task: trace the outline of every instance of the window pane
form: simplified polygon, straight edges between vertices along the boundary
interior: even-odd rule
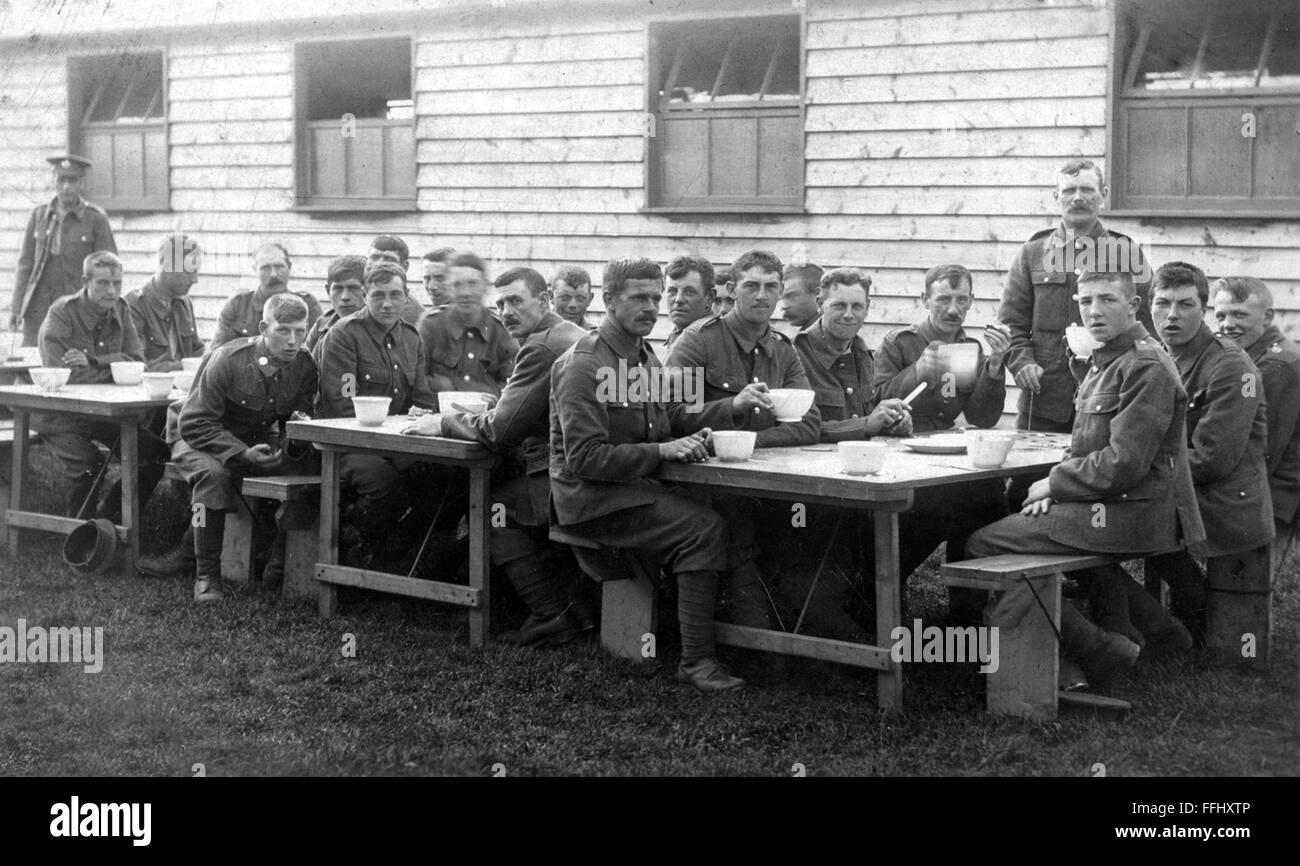
[[[767,94],[793,96],[799,93],[798,18],[725,21],[710,25],[699,23],[665,25],[660,32],[662,51],[660,97],[674,104],[756,101],[760,96],[774,52],[781,51]],[[718,93],[712,93],[724,60],[729,55],[727,69]],[[671,73],[680,58],[675,79]]]
[[[113,74],[105,69],[104,74],[103,87],[92,113],[88,120],[92,122],[111,122],[116,119],[118,107],[126,90],[127,80],[125,76]]]
[[[1237,0],[1231,6],[1194,1],[1177,4],[1162,2],[1143,4],[1144,18],[1152,27],[1135,79],[1136,87],[1156,90],[1209,90],[1253,87],[1273,6],[1269,0]],[[1266,65],[1273,84],[1278,84],[1277,77],[1300,74],[1300,29],[1297,25],[1298,10],[1288,3]],[[1203,36],[1208,36],[1198,72],[1196,63]]]
[[[300,46],[302,67],[306,75],[308,120],[339,120],[345,113],[360,118],[389,119],[390,104],[412,100],[410,40],[403,38],[316,43]]]
[[[1289,6],[1280,16],[1279,25],[1276,31],[1269,55],[1265,59],[1263,73],[1260,84],[1264,85],[1300,87],[1300,6]]]
[[[1254,79],[1267,30],[1270,10],[1264,7],[1247,8],[1221,10],[1212,20],[1202,71],[1203,77],[1195,82],[1195,88],[1254,87]]]

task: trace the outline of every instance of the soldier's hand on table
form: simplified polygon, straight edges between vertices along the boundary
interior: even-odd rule
[[[83,351],[75,349],[70,349],[63,354],[61,361],[64,365],[75,369],[89,366],[89,359]]]
[[[265,469],[274,468],[283,461],[283,452],[267,444],[258,444],[247,449],[240,455],[242,460],[254,466]]]
[[[876,435],[887,430],[893,434],[898,426],[905,422],[909,433],[911,428],[910,408],[901,399],[891,398],[881,401],[866,418],[866,431],[868,435]]]
[[[1015,376],[1015,382],[1019,387],[1030,390],[1036,394],[1041,391],[1040,378],[1043,370],[1038,364],[1026,364]]]
[[[774,410],[774,404],[768,392],[768,386],[762,382],[747,384],[744,389],[733,398],[733,410],[737,413],[746,413],[751,412],[755,409],[766,409],[770,411]]]
[[[414,418],[414,423],[409,424],[400,431],[402,434],[413,435],[442,436],[442,417],[440,413],[424,413]]]
[[[706,428],[690,436],[658,443],[659,455],[662,461],[667,461],[688,463],[695,462],[703,462],[708,460],[707,440],[711,431]]]

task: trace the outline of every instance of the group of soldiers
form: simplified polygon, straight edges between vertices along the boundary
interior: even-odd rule
[[[563,644],[597,628],[582,586],[546,537],[552,524],[603,546],[635,549],[675,577],[682,649],[677,678],[707,693],[744,685],[715,657],[714,617],[761,628],[783,620],[767,567],[787,533],[771,530],[789,515],[748,497],[708,495],[659,481],[660,463],[709,460],[712,430],[754,430],[758,447],[793,446],[948,430],[958,421],[991,428],[1002,418],[1008,372],[1021,389],[1018,429],[1073,433],[1069,456],[1046,476],[1017,486],[987,479],[920,491],[900,522],[900,570],[904,579],[944,541],[949,561],[1004,552],[1088,552],[1140,556],[1171,588],[1168,612],[1116,565],[1084,574],[1090,618],[1068,603],[1061,619],[1062,657],[1098,681],[1138,660],[1191,649],[1206,633],[1206,575],[1198,560],[1288,544],[1300,489],[1300,350],[1277,330],[1267,285],[1249,276],[1210,281],[1195,265],[1171,261],[1152,273],[1136,245],[1098,219],[1107,193],[1101,168],[1086,159],[1068,162],[1055,177],[1060,223],[1028,239],[1009,271],[997,317],[978,338],[964,328],[974,298],[973,275],[960,264],[937,264],[924,275],[919,294],[923,315],[870,350],[862,338],[873,280],[859,269],[784,263],[765,249],[743,252],[723,273],[703,257],[615,259],[602,274],[603,319],[587,322],[592,280],[578,267],[564,267],[550,281],[529,266],[512,268],[494,278],[475,253],[442,248],[421,259],[425,300],[408,289],[409,246],[392,234],[375,237],[366,255],[341,255],[327,269],[328,313],[310,293],[288,290],[293,261],[283,244],[266,243],[253,253],[258,286],[229,298],[208,346],[198,338],[188,292],[197,279],[202,252],[196,240],[177,233],[163,240],[154,276],[123,298],[121,263],[97,233],[103,212],[64,192],[75,158],[54,159],[60,195],[32,216],[37,238],[23,247],[13,321],[36,338],[45,365],[72,367],[72,382],[110,381],[109,363],[129,357],[160,371],[180,369],[183,357],[203,357],[189,394],[141,429],[140,491],[147,498],[168,458],[182,470],[204,515],[173,553],[140,560],[146,574],[193,574],[196,601],[218,600],[224,515],[240,507],[239,482],[250,475],[310,473],[315,454],[283,437],[284,421],[353,416],[352,397],[389,396],[389,414],[410,416],[404,433],[474,440],[499,455],[491,495],[507,518],[490,531],[490,559],[530,609],[526,620],[502,639],[525,647]],[[467,479],[461,470],[366,454],[341,457],[345,563],[393,571],[417,567],[420,549],[438,570],[455,571],[465,558],[456,527],[466,510]],[[37,421],[71,479],[70,512],[94,508],[92,480],[112,432],[84,419]],[[75,293],[50,297],[60,249],[81,252],[68,226],[88,245]],[[809,523],[815,543],[829,544],[824,528],[848,519],[859,556],[871,557],[871,518],[843,514]],[[798,422],[777,421],[772,389],[811,389],[815,403]],[[981,592],[953,590],[948,617],[960,625],[979,622],[986,600]],[[662,362],[648,341],[665,294],[672,328]],[[666,389],[607,388],[611,371],[661,378]],[[971,345],[975,374],[954,378],[947,345]],[[488,410],[468,413],[444,392],[490,394]],[[283,569],[283,543],[274,546],[263,577],[273,583]],[[770,327],[779,306],[794,335]],[[1088,335],[1083,344],[1066,338],[1071,324]],[[35,332],[29,320],[48,302],[49,310]],[[687,401],[688,378],[703,400]]]

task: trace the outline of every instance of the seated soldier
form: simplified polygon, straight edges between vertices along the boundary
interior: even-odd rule
[[[655,557],[677,580],[682,653],[676,677],[703,692],[731,690],[744,685],[715,660],[713,634],[718,575],[725,565],[725,530],[720,516],[653,477],[663,461],[693,462],[707,460],[707,430],[677,439],[686,410],[682,403],[646,399],[617,402],[597,396],[608,393],[608,371],[618,369],[620,361],[630,370],[643,368],[653,374],[662,367],[645,339],[657,321],[663,286],[661,267],[647,258],[611,260],[602,277],[602,291],[606,314],[599,328],[586,334],[556,362],[551,372],[550,470],[552,499],[557,523],[577,535],[608,547],[631,548]],[[643,389],[628,389],[627,396],[656,396]]]
[[[1280,570],[1289,549],[1300,499],[1300,347],[1284,336],[1274,323],[1273,298],[1267,285],[1256,277],[1223,277],[1214,286],[1214,311],[1222,333],[1236,341],[1246,351],[1262,377],[1267,408],[1268,479],[1274,516],[1274,567]]]
[[[782,318],[797,331],[805,329],[819,320],[821,314],[819,298],[824,272],[822,268],[814,264],[792,265],[785,267],[783,275],[783,289],[780,297]]]
[[[318,348],[326,332],[338,321],[361,309],[365,304],[365,288],[363,282],[367,262],[364,257],[357,255],[344,255],[334,259],[327,268],[327,293],[331,306],[331,311],[321,316],[311,327],[307,335],[304,347],[319,364]]]
[[[593,297],[591,282],[588,272],[583,268],[567,264],[558,270],[552,282],[551,292],[556,312],[561,318],[587,330],[594,326],[587,320],[587,312]]]
[[[158,269],[148,282],[124,297],[143,346],[147,371],[170,372],[183,370],[182,358],[198,358],[204,354],[204,343],[197,333],[193,305],[187,294],[197,281],[202,252],[193,239],[177,232],[164,237],[158,249]]]
[[[971,272],[956,263],[933,267],[925,274],[921,299],[927,317],[919,323],[893,331],[885,337],[876,358],[875,384],[881,398],[905,398],[922,382],[928,387],[911,400],[912,429],[919,433],[950,429],[959,414],[976,427],[994,427],[1002,416],[1006,395],[1003,361],[1010,346],[1009,329],[995,322],[984,329],[991,351],[987,358],[978,340],[965,334],[963,323],[974,299]],[[900,518],[900,573],[904,587],[908,576],[930,556],[939,541],[946,541],[946,557],[949,562],[965,559],[965,543],[974,530],[1008,514],[1003,479],[990,479],[962,484],[917,489],[912,508]],[[950,588],[950,619],[961,625],[978,625],[986,593],[975,590]],[[950,370],[941,347],[962,344],[973,346],[977,353],[971,378],[966,382],[962,371]]]
[[[432,411],[436,408],[436,398],[427,381],[424,347],[414,326],[400,316],[407,292],[406,275],[398,266],[386,262],[369,267],[365,273],[365,308],[333,325],[318,347],[320,377],[318,415],[323,418],[355,417],[352,396],[390,396],[389,415],[402,415],[413,406]],[[356,497],[348,520],[355,534],[346,558],[356,567],[398,567],[408,550],[408,532],[422,532],[428,524],[424,507],[430,500],[427,490],[419,491],[422,474],[414,470],[416,461],[392,459],[372,454],[345,454],[339,459],[340,485],[345,495]],[[412,521],[398,524],[410,504]]]
[[[406,243],[395,235],[383,234],[375,237],[372,241],[366,259],[368,266],[384,262],[397,265],[405,274],[409,271],[409,249]],[[409,292],[400,315],[407,321],[417,325],[425,312],[425,307]]]
[[[584,630],[595,628],[594,616],[581,600],[549,575],[539,553],[546,548],[549,523],[549,422],[550,372],[555,360],[587,332],[550,311],[545,277],[531,268],[514,268],[496,278],[498,311],[511,336],[522,343],[512,374],[494,408],[475,416],[443,407],[442,413],[422,416],[410,432],[479,442],[494,452],[510,458],[494,469],[491,501],[505,506],[505,526],[490,526],[490,553],[493,564],[502,569],[531,612],[521,627],[501,639],[519,645],[536,646],[566,644]]]
[[[665,267],[669,317],[674,327],[666,339],[664,350],[670,350],[685,328],[694,322],[710,315],[710,309],[714,295],[715,274],[712,264],[705,259],[695,256],[678,256]]]
[[[911,431],[909,408],[899,398],[877,402],[873,386],[874,357],[859,335],[869,308],[871,278],[854,269],[843,268],[824,273],[817,292],[822,316],[795,336],[794,343],[816,397],[816,405],[821,416],[820,442],[870,439],[882,435],[907,436]],[[807,566],[808,561],[819,561],[835,538],[871,538],[871,517],[862,511],[811,505],[805,527],[793,535],[786,559],[791,560],[773,593],[782,609],[797,615],[804,603],[814,574]],[[843,616],[846,608],[858,611],[868,634],[874,631],[874,595],[867,580],[865,586],[852,584],[847,606],[835,595],[819,589],[808,606],[807,632],[847,640],[860,639],[857,628]],[[833,555],[858,552],[856,546],[837,544]],[[850,574],[858,571],[860,563],[851,561],[845,563]],[[850,529],[841,537],[835,527],[847,525]]]
[[[1170,586],[1170,610],[1186,624],[1197,647],[1204,642],[1208,585],[1206,576],[1190,553],[1216,558],[1270,545],[1274,532],[1266,459],[1268,423],[1264,389],[1259,372],[1244,350],[1228,337],[1214,334],[1204,320],[1209,284],[1200,268],[1183,262],[1169,262],[1158,268],[1151,289],[1152,318],[1175,364],[1188,398],[1186,433],[1189,466],[1207,539],[1202,546],[1149,558],[1146,563],[1147,575],[1156,575]],[[1269,553],[1264,549],[1259,560],[1267,564]]]
[[[236,339],[214,351],[202,365],[185,400],[176,402],[169,410],[167,437],[172,446],[172,458],[191,486],[192,519],[178,550],[164,557],[140,560],[140,571],[159,576],[196,569],[194,599],[197,603],[222,599],[221,562],[226,512],[242,508],[240,488],[245,477],[274,474],[311,474],[317,466],[310,446],[297,450],[285,439],[283,425],[296,413],[310,413],[317,389],[316,365],[303,347],[309,314],[306,305],[295,294],[279,293],[267,299],[257,339]],[[274,546],[263,580],[274,584],[283,571],[284,540],[281,534]]]
[[[126,303],[121,297],[122,263],[115,254],[104,251],[90,253],[83,262],[83,285],[81,291],[54,300],[37,335],[43,366],[71,368],[69,384],[112,383],[111,363],[119,361],[144,362],[144,351]],[[72,486],[66,497],[67,515],[77,517],[100,516],[121,523],[121,484],[114,484],[100,509],[92,500],[103,461],[96,441],[116,449],[121,426],[116,422],[62,414],[34,414],[31,427],[45,438]],[[123,467],[136,472],[140,503],[147,502],[164,471],[169,451],[162,439],[141,424],[138,437],[139,467]]]
[[[1006,553],[1076,554],[1143,554],[1201,541],[1205,537],[1192,490],[1184,431],[1188,400],[1172,360],[1136,320],[1141,305],[1131,273],[1085,272],[1078,280],[1078,304],[1082,318],[1097,344],[1087,368],[1078,388],[1070,456],[1032,484],[1023,509],[975,532],[967,542],[966,554],[975,558]],[[1113,606],[1099,628],[1084,618],[1068,599],[1061,602],[1061,655],[1081,665],[1095,681],[1135,663],[1140,651],[1135,639],[1160,648],[1178,640],[1178,629],[1158,603],[1117,565],[1092,570],[1092,585],[1107,587],[1104,595],[1124,594],[1130,603],[1125,617]],[[1021,580],[1005,593],[992,614],[990,625],[1016,622],[1019,615],[1038,615],[1030,582]]]
[[[712,315],[717,316],[725,315],[733,309],[735,301],[734,292],[734,284],[730,277],[730,268],[714,264],[714,270],[716,277],[713,297],[710,306]]]
[[[443,247],[430,251],[424,255],[421,263],[423,284],[429,299],[430,308],[444,306],[452,302],[453,298],[447,287],[447,263],[456,251],[447,247]]]
[[[287,291],[292,267],[291,260],[285,246],[277,242],[263,243],[253,254],[253,271],[258,274],[259,286],[256,290],[246,290],[235,293],[225,304],[219,314],[217,330],[208,349],[214,349],[227,342],[242,337],[256,337],[259,332],[262,313],[266,301],[273,295]],[[307,305],[309,327],[322,315],[322,309],[316,298],[308,292],[293,292]]]
[[[485,307],[484,300],[489,283],[486,264],[474,253],[460,252],[451,258],[447,274],[454,300],[453,304],[430,311],[419,323],[419,334],[424,344],[428,378],[434,391],[478,391],[497,396],[512,371],[514,358],[519,346],[500,321]]]
[[[814,404],[798,423],[777,423],[768,389],[811,389],[806,374],[790,339],[771,328],[769,322],[780,293],[782,264],[773,253],[755,249],[739,256],[730,274],[735,285],[735,307],[724,316],[703,318],[688,327],[674,345],[667,359],[668,368],[703,372],[705,406],[684,416],[681,428],[689,432],[706,427],[757,431],[756,448],[817,443],[820,415]],[[771,596],[756,564],[755,519],[767,515],[789,519],[785,505],[771,506],[740,497],[717,497],[713,506],[725,517],[729,531],[728,574],[731,599],[730,615],[737,624],[761,627],[770,626]]]

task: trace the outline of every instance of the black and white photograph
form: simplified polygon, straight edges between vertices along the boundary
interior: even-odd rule
[[[0,777],[1046,777],[1220,780],[1300,774],[1300,0],[188,0],[0,0]],[[1151,798],[1081,819],[1094,836],[1213,840],[1221,853],[1252,834],[1252,800],[1208,787],[1173,804]],[[37,829],[49,838],[120,835],[149,846],[149,818],[67,787]]]

